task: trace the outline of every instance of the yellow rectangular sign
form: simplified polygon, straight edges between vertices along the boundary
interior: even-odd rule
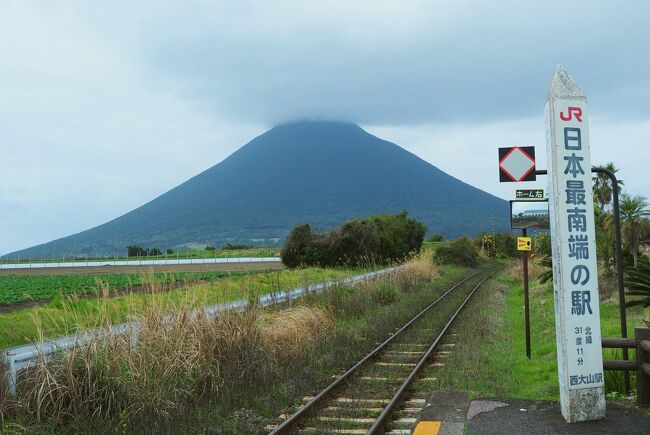
[[[532,238],[530,237],[517,237],[517,250],[524,251],[531,251],[532,247]]]

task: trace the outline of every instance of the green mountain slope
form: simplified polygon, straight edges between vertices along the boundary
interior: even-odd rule
[[[508,212],[507,202],[473,187],[454,178],[396,145],[369,134],[355,124],[335,122],[308,121],[280,125],[254,139],[223,161],[146,204],[116,219],[86,231],[14,253],[8,256],[32,257],[123,252],[128,244],[165,248],[192,243],[209,243],[218,246],[227,243],[268,244],[282,240],[295,224],[309,222],[314,228],[324,230],[337,225],[346,219],[378,213],[397,213],[406,209],[410,215],[426,223],[430,233],[441,233],[449,237],[492,230],[492,216],[497,217],[497,229],[506,229]]]

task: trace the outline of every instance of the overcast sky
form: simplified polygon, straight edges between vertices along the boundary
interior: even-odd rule
[[[5,253],[90,228],[130,211],[216,163],[275,124],[296,119],[330,119],[357,122],[369,132],[400,145],[457,178],[509,200],[515,186],[498,182],[497,151],[498,146],[535,145],[540,169],[545,167],[544,102],[556,64],[563,64],[589,96],[592,159],[595,164],[615,161],[630,193],[650,196],[650,102],[650,2],[386,1],[183,1],[41,2],[0,0],[0,252]],[[525,187],[546,187],[542,181]]]

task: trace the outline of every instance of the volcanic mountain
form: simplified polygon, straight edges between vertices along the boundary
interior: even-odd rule
[[[425,223],[430,233],[441,233],[447,237],[491,231],[493,216],[499,229],[506,229],[508,211],[507,202],[462,182],[396,145],[371,135],[355,124],[338,122],[306,121],[279,125],[254,139],[221,162],[142,206],[109,222],[83,232],[10,254],[10,257],[27,257],[124,253],[127,245],[164,248],[195,244],[223,245],[227,243],[267,245],[281,242],[294,226],[301,223],[310,223],[315,230],[327,230],[347,219],[381,213],[398,213],[406,209],[409,215]]]

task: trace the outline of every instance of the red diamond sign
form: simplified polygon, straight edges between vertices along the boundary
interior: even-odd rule
[[[511,182],[536,181],[535,166],[535,152],[534,147],[530,146],[526,147],[516,147],[499,148],[499,173],[501,182]]]

